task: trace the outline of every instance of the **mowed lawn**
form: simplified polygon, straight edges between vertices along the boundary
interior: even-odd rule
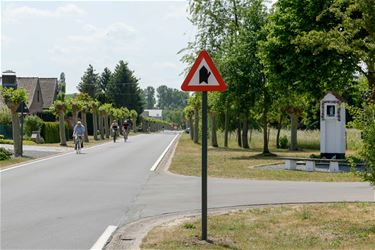
[[[336,204],[296,205],[249,209],[241,211],[231,212],[221,215],[210,215],[208,221],[208,242],[200,240],[201,233],[200,220],[196,218],[171,222],[155,228],[147,235],[142,244],[141,249],[375,249],[375,203],[338,203]]]
[[[234,136],[231,137],[228,148],[221,147],[217,148],[209,147],[208,152],[208,175],[212,177],[239,178],[270,180],[316,181],[336,182],[341,181],[347,182],[354,181],[362,181],[359,177],[352,173],[333,173],[313,172],[278,170],[269,170],[257,167],[262,166],[280,164],[285,162],[278,157],[308,157],[312,154],[319,155],[319,134],[309,132],[308,136],[300,131],[302,144],[306,149],[294,152],[290,152],[286,149],[277,149],[270,143],[271,152],[277,155],[276,157],[266,157],[261,155],[261,133],[254,133],[250,149],[242,149],[236,145],[236,141]],[[171,172],[178,174],[196,176],[200,176],[201,172],[201,145],[192,143],[189,134],[183,134],[179,140],[170,168]],[[352,149],[347,151],[348,155],[356,153]],[[221,136],[220,135],[219,145],[223,146]],[[350,135],[352,139],[355,136]]]

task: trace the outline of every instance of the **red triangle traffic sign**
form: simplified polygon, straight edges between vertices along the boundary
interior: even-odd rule
[[[189,72],[181,87],[182,90],[187,91],[224,91],[228,88],[207,52],[203,50],[200,53]]]

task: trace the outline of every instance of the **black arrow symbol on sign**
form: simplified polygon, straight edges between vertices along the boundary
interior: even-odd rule
[[[207,85],[208,83],[208,78],[210,77],[211,73],[212,72],[209,72],[205,66],[201,66],[203,67],[199,70],[199,84],[202,84],[200,83],[205,82]]]

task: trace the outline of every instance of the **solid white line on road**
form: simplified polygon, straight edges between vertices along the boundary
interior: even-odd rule
[[[170,147],[171,147],[173,143],[179,135],[180,134],[177,134],[170,143],[160,156],[153,165],[150,170],[151,171],[155,171],[157,168],[159,164],[165,155],[168,151]]]
[[[48,156],[44,158],[37,160],[33,160],[29,162],[28,162],[18,165],[1,170],[0,169],[0,173],[2,173],[11,170],[19,168],[25,166],[40,162],[47,161],[45,160],[50,160],[56,158],[57,158],[71,154],[74,154],[75,152],[72,148],[72,151],[64,153],[58,154],[59,155]],[[113,142],[107,142],[102,144],[101,144],[90,147],[85,149],[85,151],[88,150],[103,146]]]
[[[96,242],[91,248],[91,250],[102,250],[105,246],[108,240],[116,229],[117,229],[117,226],[109,225],[106,229]]]

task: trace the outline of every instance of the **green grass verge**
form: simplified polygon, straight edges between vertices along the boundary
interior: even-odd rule
[[[24,162],[31,160],[32,160],[32,158],[24,157],[19,157],[15,158],[12,158],[8,160],[4,160],[0,161],[0,169],[5,169],[12,166],[12,165]]]
[[[286,150],[271,148],[272,152],[278,155],[275,157],[260,156],[261,148],[243,149],[235,146],[234,138],[230,142],[229,148],[217,148],[209,147],[208,152],[208,175],[214,177],[237,178],[259,179],[266,180],[282,180],[305,181],[322,181],[326,182],[357,181],[361,181],[361,178],[352,173],[334,173],[312,172],[297,171],[277,170],[269,170],[257,168],[257,166],[279,164],[284,164],[278,157],[307,157],[313,154],[319,154],[318,150],[307,149],[303,151],[291,152]],[[177,148],[170,167],[170,171],[177,174],[196,176],[200,176],[201,172],[201,146],[193,143],[190,139],[188,134],[183,134],[178,143]],[[354,151],[348,151],[347,154],[354,154]]]
[[[0,139],[0,144],[8,144],[12,145],[13,144],[13,140],[5,139]],[[37,145],[35,142],[27,140],[23,140],[23,145]]]
[[[375,203],[338,203],[336,204],[302,205],[279,206],[264,208],[257,208],[228,213],[221,215],[209,216],[208,223],[208,235],[209,243],[200,240],[200,219],[194,219],[177,221],[154,228],[145,238],[141,246],[142,249],[375,249]]]

